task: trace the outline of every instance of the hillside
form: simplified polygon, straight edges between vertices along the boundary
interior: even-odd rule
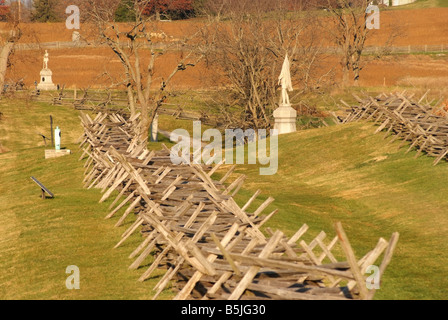
[[[82,132],[77,112],[72,109],[50,106],[44,104],[2,100],[0,104],[0,111],[4,115],[0,123],[0,141],[10,152],[0,154],[0,259],[0,299],[147,299],[151,298],[152,279],[145,283],[137,282],[140,271],[128,271],[130,262],[127,258],[136,242],[131,240],[124,248],[113,249],[123,231],[104,219],[108,211],[108,203],[98,204],[99,190],[87,190],[83,188],[83,163],[78,161],[80,154],[75,143]],[[73,154],[62,158],[45,160],[43,140],[37,133],[49,136],[50,128],[49,114],[53,116],[55,124],[62,129],[62,146],[72,150]],[[66,268],[71,265],[79,266],[81,290],[68,290],[65,285],[67,277]],[[55,198],[43,201],[40,197],[40,189],[29,177],[34,176],[55,194]]]
[[[414,160],[415,153],[404,154],[406,148],[396,150],[400,142],[388,144],[383,134],[373,135],[375,129],[369,124],[358,123],[348,125],[309,130],[279,137],[279,170],[277,175],[260,177],[256,166],[242,166],[237,169],[248,176],[244,189],[239,192],[238,201],[245,202],[256,189],[261,189],[265,200],[269,195],[277,199],[271,206],[281,210],[269,223],[270,227],[292,232],[305,222],[312,228],[310,234],[325,230],[334,237],[334,221],[342,221],[357,255],[361,256],[374,246],[379,237],[387,238],[395,231],[400,232],[400,240],[391,264],[386,272],[381,289],[377,291],[376,299],[444,299],[448,280],[442,276],[448,272],[448,250],[447,187],[448,162],[432,167],[433,159],[423,156]],[[138,242],[138,234],[119,249],[112,249],[119,239],[124,229],[113,228],[113,223],[104,220],[109,203],[98,204],[99,190],[87,190],[82,187],[84,164],[78,161],[79,153],[53,160],[43,160],[44,150],[42,139],[37,133],[49,134],[49,117],[51,113],[63,132],[63,146],[76,151],[76,140],[82,132],[76,110],[30,102],[2,100],[0,110],[4,115],[0,124],[1,143],[11,151],[0,155],[0,227],[0,284],[0,299],[150,299],[154,278],[143,284],[136,281],[142,270],[128,271],[130,261],[126,258]],[[80,266],[82,290],[70,291],[65,288],[65,268],[70,265]],[[56,195],[56,199],[40,200],[40,189],[29,179],[32,175],[37,177]],[[161,298],[170,298],[172,293],[166,292]]]
[[[341,126],[309,130],[281,136],[279,140],[279,170],[277,175],[260,177],[257,168],[248,165],[238,171],[249,176],[245,184],[246,189],[240,198],[242,204],[259,188],[265,196],[273,196],[276,200],[271,207],[279,209],[279,213],[270,220],[270,226],[293,232],[298,225],[306,223],[317,232],[323,230],[333,231],[333,222],[342,221],[354,243],[358,256],[364,255],[380,236],[387,238],[394,231],[400,232],[400,240],[392,262],[385,275],[382,289],[377,292],[376,299],[445,299],[447,280],[443,275],[448,273],[448,211],[447,186],[448,163],[442,163],[434,168],[432,158],[424,156],[414,160],[415,151],[404,155],[407,147],[397,150],[401,142],[387,144],[388,139],[384,140],[384,133],[373,135],[375,129],[371,124],[358,123]]]

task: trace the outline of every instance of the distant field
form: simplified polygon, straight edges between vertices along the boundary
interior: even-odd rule
[[[367,42],[367,46],[383,46],[392,32],[399,32],[391,45],[397,46],[420,45],[445,45],[448,49],[448,8],[436,8],[432,6],[425,9],[398,9],[384,11],[381,16],[381,29],[372,31]],[[76,49],[58,49],[50,50],[50,61],[49,66],[52,70],[54,82],[71,88],[104,87],[112,82],[105,73],[110,74],[115,82],[119,82],[122,69],[121,64],[108,48],[78,48]],[[371,56],[363,58],[365,67],[361,72],[361,86],[397,85],[403,78],[428,77],[443,77],[447,75],[448,57],[446,53],[439,56],[432,55],[422,56],[389,56],[373,61]],[[207,89],[223,86],[224,80],[215,72],[217,68],[204,64],[178,74],[172,82],[172,89]],[[39,73],[42,67],[43,50],[17,51],[12,59],[12,66],[6,75],[16,80],[23,78],[25,83],[32,88],[35,81],[39,80]],[[63,23],[25,24],[22,43],[38,42],[71,41],[71,30],[67,30]],[[197,20],[159,23],[160,30],[166,33],[169,39],[174,39],[197,30],[203,23]],[[176,66],[180,53],[171,53],[161,57],[161,63],[156,65],[156,85]],[[314,76],[318,77],[330,71],[337,83],[340,78],[340,62],[334,57],[327,55],[318,60],[322,68]],[[92,26],[83,25],[80,32],[90,37]],[[430,3],[422,1],[412,5]],[[6,26],[1,22],[0,30]]]
[[[391,7],[383,9],[381,16],[381,26],[379,30],[372,30],[372,38],[368,41],[367,45],[382,45],[390,33],[392,28],[400,28],[400,38],[393,43],[399,46],[408,45],[427,44],[427,45],[444,43],[448,44],[448,28],[446,21],[448,14],[448,0],[424,0],[408,5],[396,7]],[[36,43],[60,41],[71,41],[72,37],[72,30],[68,30],[63,22],[57,23],[32,23],[22,24],[23,34],[20,43]],[[195,32],[205,24],[204,20],[200,19],[194,19],[183,21],[161,22],[155,26],[155,33],[163,33],[167,36],[166,41],[172,41]],[[95,39],[95,29],[92,25],[86,24],[81,24],[80,34],[90,40]],[[0,32],[6,28],[5,23],[0,23]],[[155,37],[154,41],[159,41]]]
[[[49,50],[50,58],[49,67],[53,72],[53,82],[57,84],[66,84],[66,88],[73,88],[76,86],[78,89],[90,87],[95,88],[105,88],[111,85],[111,83],[117,83],[122,81],[122,77],[123,67],[110,49],[106,48],[94,48],[82,49],[79,48],[75,49],[71,49]],[[24,78],[25,83],[31,88],[34,88],[34,81],[39,82],[39,73],[42,68],[43,53],[39,51],[19,51],[15,53],[13,60],[13,65],[8,71],[7,76],[16,79]],[[211,75],[206,72],[204,65],[200,65],[195,68],[190,68],[178,74],[171,83],[171,88],[180,88],[184,89],[205,87],[212,83]],[[157,88],[168,76],[178,64],[180,53],[168,53],[158,59],[156,64],[154,84]],[[143,62],[148,61],[143,58]]]
[[[50,51],[50,61],[49,66],[53,72],[53,82],[59,84],[65,84],[67,88],[107,88],[111,82],[105,71],[114,78],[114,83],[119,81],[123,67],[120,63],[107,48],[98,48],[96,49],[63,49]],[[443,54],[401,55],[384,56],[377,60],[372,56],[363,56],[360,86],[395,86],[404,78],[442,78],[448,76],[448,53]],[[216,69],[201,62],[199,65],[181,72],[176,75],[169,86],[170,90],[202,90],[219,89],[225,84],[225,80]],[[39,82],[39,73],[42,67],[41,52],[32,51],[16,52],[13,59],[14,64],[8,72],[8,76],[16,80],[23,78],[28,88],[34,88],[34,81]],[[341,77],[339,61],[336,57],[324,56],[318,63],[320,68],[313,76],[317,78],[330,71],[328,80],[338,82]],[[161,57],[155,71],[154,89],[163,81],[176,65],[178,54],[170,53]]]

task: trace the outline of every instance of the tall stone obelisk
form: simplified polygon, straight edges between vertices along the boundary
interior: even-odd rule
[[[279,77],[279,83],[282,88],[282,92],[279,105],[279,108],[276,109],[273,114],[275,121],[274,129],[278,130],[278,134],[282,134],[294,132],[296,131],[296,125],[297,111],[292,108],[290,102],[287,90],[288,91],[293,91],[290,70],[290,65],[288,55],[286,55],[285,60],[283,64],[281,73]]]
[[[52,71],[48,68],[49,56],[48,52],[46,49],[43,61],[43,68],[40,73],[40,82],[37,86],[38,91],[39,90],[47,90],[45,91],[52,90],[57,90],[57,86],[52,82]]]

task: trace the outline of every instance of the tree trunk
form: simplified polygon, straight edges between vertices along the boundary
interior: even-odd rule
[[[353,77],[353,82],[355,86],[359,86],[359,81],[361,68],[360,65],[361,56],[361,52],[358,51],[354,53],[351,58],[351,62],[354,78]]]
[[[354,76],[354,86],[359,86],[359,80],[360,74],[360,70],[358,66],[356,66],[353,68]]]
[[[350,63],[348,58],[344,58],[342,64],[342,83],[343,87],[348,87],[349,85],[349,79],[350,67]]]
[[[6,73],[7,69],[8,61],[9,56],[13,48],[14,44],[13,42],[7,42],[3,47],[0,54],[0,96],[2,95],[4,86]]]
[[[131,83],[128,83],[127,86],[127,91],[129,106],[131,114],[131,117],[135,115],[136,113],[135,104],[134,95],[132,91],[132,87]]]
[[[150,125],[151,125],[150,121],[149,110],[148,112],[148,107],[145,103],[141,103],[141,114],[140,116],[141,120],[140,125],[139,142],[141,143],[145,143],[148,141]]]

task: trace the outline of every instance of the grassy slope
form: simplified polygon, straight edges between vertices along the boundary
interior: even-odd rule
[[[107,214],[108,203],[98,204],[101,193],[97,190],[87,190],[82,187],[83,173],[83,162],[78,162],[79,154],[51,160],[45,160],[43,142],[36,132],[49,133],[49,114],[54,116],[55,124],[62,128],[63,145],[77,152],[77,147],[74,143],[81,133],[81,128],[77,113],[70,109],[42,104],[30,104],[14,101],[1,101],[0,108],[5,117],[0,123],[0,135],[2,144],[13,151],[0,155],[0,277],[0,299],[151,299],[151,288],[154,284],[154,279],[142,284],[136,281],[143,270],[131,271],[127,269],[131,261],[126,258],[137,245],[140,238],[138,234],[121,248],[113,249],[125,228],[113,228],[114,222],[102,219]],[[68,276],[65,272],[68,265],[77,265],[80,269],[80,282],[81,290],[66,290],[65,281]],[[33,174],[56,195],[56,199],[40,200],[40,189],[29,179]]]
[[[333,222],[341,220],[359,257],[375,246],[379,237],[387,238],[396,230],[401,234],[398,248],[376,297],[386,299],[443,299],[448,282],[443,275],[448,273],[447,244],[448,220],[445,215],[448,207],[446,178],[448,174],[448,164],[443,162],[436,167],[431,166],[433,159],[423,156],[414,160],[414,152],[404,155],[405,148],[397,151],[398,141],[387,146],[382,134],[373,135],[374,129],[370,124],[350,124],[352,125],[310,130],[280,137],[280,167],[277,175],[260,178],[257,168],[250,166],[240,167],[239,171],[249,175],[244,190],[240,191],[237,199],[243,203],[258,188],[262,189],[264,197],[273,196],[276,200],[272,206],[281,209],[268,225],[291,234],[306,222],[311,228],[311,234],[324,230],[334,237]],[[115,229],[112,221],[103,220],[109,203],[98,204],[100,194],[98,190],[86,190],[82,188],[83,170],[78,154],[52,160],[43,160],[44,148],[37,132],[48,133],[48,115],[53,114],[55,121],[63,130],[63,145],[76,151],[74,142],[82,131],[75,112],[67,108],[18,102],[2,101],[0,107],[6,118],[0,123],[0,135],[3,145],[13,151],[0,155],[0,285],[0,299],[30,298],[47,299],[142,299],[151,297],[150,287],[156,279],[143,284],[136,281],[142,270],[129,272],[127,256],[140,240],[138,234],[121,248],[112,250],[125,228]],[[65,267],[73,264],[79,266],[81,271],[81,290],[70,291],[65,288]],[[38,188],[29,178],[32,174],[47,185],[56,195],[56,199],[41,201]],[[161,298],[169,298],[168,292]]]
[[[333,224],[336,220],[342,222],[359,258],[374,247],[379,237],[389,238],[394,231],[399,231],[401,237],[394,258],[385,275],[382,287],[377,293],[376,298],[383,299],[445,299],[448,282],[445,276],[448,272],[448,186],[445,181],[448,176],[448,163],[442,163],[433,168],[433,159],[426,156],[414,159],[415,152],[405,153],[407,147],[397,150],[400,141],[388,145],[383,133],[373,136],[375,129],[369,124],[349,124],[351,125],[309,130],[281,136],[279,142],[279,170],[277,175],[260,178],[256,166],[245,166],[238,171],[248,175],[245,185],[246,190],[239,193],[239,202],[244,203],[256,189],[261,189],[265,197],[272,196],[277,200],[270,207],[281,209],[268,225],[292,233],[305,223],[310,226],[315,236],[320,229],[325,231],[333,238],[335,234]]]

